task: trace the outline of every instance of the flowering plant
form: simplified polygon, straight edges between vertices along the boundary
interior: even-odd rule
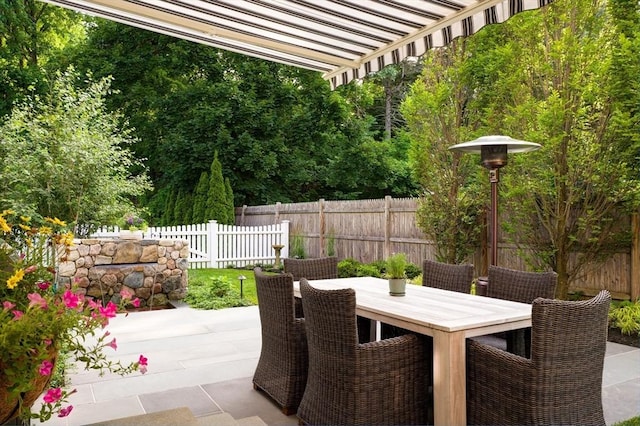
[[[56,219],[47,218],[40,224],[28,217],[20,216],[9,210],[0,213],[0,317],[0,424],[17,417],[47,420],[54,414],[63,417],[69,414],[73,407],[66,404],[68,396],[75,392],[48,386],[59,352],[63,351],[86,369],[97,369],[101,375],[108,371],[123,375],[138,371],[145,374],[148,360],[141,354],[138,360],[127,365],[107,359],[103,349],[117,347],[115,338],[110,337],[108,332],[98,333],[126,304],[139,305],[138,299],[131,300],[131,295],[123,292],[118,305],[110,301],[105,305],[84,297],[83,290],[57,276],[56,261],[65,260],[73,241],[73,234],[66,231],[65,223]],[[43,404],[39,412],[32,412],[32,405],[44,391]]]
[[[124,216],[122,225],[120,229],[133,231],[140,230],[144,231],[147,229],[147,225],[146,221],[142,218],[138,216],[133,213],[129,213]]]

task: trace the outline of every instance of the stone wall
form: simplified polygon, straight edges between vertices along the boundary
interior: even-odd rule
[[[65,261],[59,263],[59,281],[64,284],[75,282],[85,295],[106,302],[110,300],[118,301],[123,288],[134,294],[141,302],[140,307],[165,306],[171,300],[182,299],[186,293],[188,274],[188,263],[189,249],[187,241],[163,239],[159,240],[146,239],[140,240],[129,240],[105,238],[75,240]]]

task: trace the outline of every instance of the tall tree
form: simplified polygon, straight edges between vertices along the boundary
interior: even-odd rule
[[[534,267],[555,270],[558,274],[557,297],[567,298],[569,286],[605,258],[628,234],[628,229],[620,229],[621,215],[626,208],[638,205],[639,193],[638,176],[626,161],[628,157],[611,136],[610,119],[616,104],[610,91],[611,71],[611,45],[614,32],[604,1],[577,0],[570,2],[554,2],[537,13],[515,17],[504,26],[510,37],[497,54],[508,57],[507,67],[494,74],[495,84],[483,88],[492,91],[487,109],[486,133],[505,132],[513,136],[542,143],[542,150],[513,157],[505,171],[503,201],[508,212],[503,223],[517,244],[524,248],[522,254]]]
[[[232,225],[235,223],[235,212],[234,197],[233,192],[229,178],[225,176],[225,180],[224,182],[225,186],[226,200],[226,204],[227,216],[226,223]]]
[[[114,86],[122,93],[113,97],[113,107],[122,109],[128,114],[140,140],[135,153],[148,159],[152,178],[158,189],[154,196],[161,196],[162,187],[171,186],[193,193],[201,173],[208,170],[216,150],[223,167],[223,175],[229,178],[237,204],[251,204],[313,200],[321,197],[330,198],[380,197],[386,194],[406,195],[412,183],[406,165],[398,172],[396,163],[388,161],[390,145],[375,145],[370,116],[363,120],[353,114],[354,106],[337,91],[333,91],[317,72],[291,67],[243,56],[113,23],[98,20],[90,33],[87,45],[75,52],[74,61],[99,75],[114,75]],[[334,175],[344,176],[348,181],[346,189]],[[354,153],[358,154],[360,167],[352,167]]]
[[[198,224],[207,222],[210,218],[207,217],[207,213],[206,209],[207,205],[207,199],[209,187],[209,175],[205,170],[201,175],[195,190],[194,197],[192,219],[194,223]]]
[[[210,168],[208,194],[206,201],[206,215],[208,220],[214,219],[215,220],[222,224],[228,224],[227,194],[225,186],[224,179],[222,172],[222,166],[218,158],[218,153],[216,152]]]
[[[417,214],[417,223],[427,236],[435,241],[437,259],[442,262],[460,263],[468,259],[478,246],[481,228],[478,218],[482,210],[482,185],[477,183],[478,168],[473,157],[449,151],[447,147],[468,139],[478,124],[474,118],[479,116],[466,108],[474,92],[467,83],[464,62],[468,54],[463,40],[457,40],[449,47],[429,52],[424,59],[423,72],[413,85],[400,109],[407,120],[407,133],[412,142],[410,153],[413,171],[422,189]]]
[[[84,38],[83,20],[80,15],[68,10],[36,0],[0,0],[0,117],[9,114],[14,103],[23,99],[29,92],[35,90],[40,93],[46,91],[46,68],[50,59],[63,48],[78,42]]]

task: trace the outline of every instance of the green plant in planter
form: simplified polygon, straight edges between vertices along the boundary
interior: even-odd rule
[[[386,268],[384,276],[390,279],[399,279],[406,278],[405,273],[406,268],[408,263],[405,253],[395,253],[387,258],[386,263]]]
[[[389,294],[392,296],[404,296],[406,287],[406,275],[405,273],[408,262],[404,253],[394,253],[386,259],[386,268],[384,276],[389,279]]]

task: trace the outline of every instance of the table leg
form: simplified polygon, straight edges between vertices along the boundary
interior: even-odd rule
[[[434,412],[434,425],[466,425],[466,386],[465,353],[465,337],[463,332],[457,332],[449,333],[435,330],[433,338]]]

